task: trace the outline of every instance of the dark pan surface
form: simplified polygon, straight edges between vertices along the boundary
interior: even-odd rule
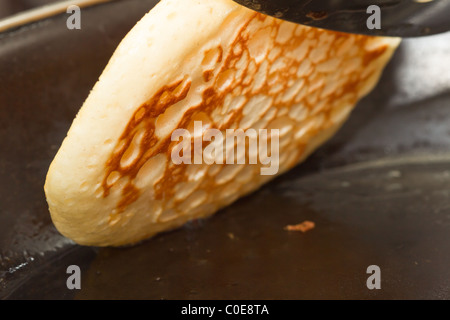
[[[128,0],[120,1],[83,10],[82,31],[66,30],[66,14],[0,35],[0,298],[9,299],[305,299],[450,299],[450,61],[450,34],[406,40],[396,54],[375,91],[361,102],[344,128],[305,163],[207,220],[193,222],[179,230],[158,236],[138,246],[118,249],[81,247],[59,235],[51,223],[43,191],[46,172],[75,115],[122,37],[157,1]],[[66,268],[74,263],[82,269],[82,290],[74,292],[66,288]],[[382,290],[371,291],[366,288],[366,268],[371,265],[379,265],[382,272]],[[313,220],[317,227],[306,234],[287,232],[283,226]]]

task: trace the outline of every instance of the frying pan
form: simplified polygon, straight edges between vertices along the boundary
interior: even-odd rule
[[[66,27],[67,15],[62,14],[0,34],[0,298],[5,299],[450,299],[450,33],[405,40],[386,70],[377,88],[359,104],[349,120],[339,133],[305,162],[249,196],[241,199],[209,219],[192,222],[178,230],[160,235],[139,245],[125,248],[94,248],[78,246],[58,233],[51,222],[43,190],[46,172],[76,113],[122,38],[131,28],[157,1],[130,0],[113,2],[83,9],[82,29],[69,31]],[[67,269],[72,264],[81,268],[82,289],[73,291],[66,288]],[[367,267],[377,265],[381,270],[381,290],[369,290],[366,285]],[[285,231],[284,226],[305,220],[315,221],[316,228],[305,234]]]

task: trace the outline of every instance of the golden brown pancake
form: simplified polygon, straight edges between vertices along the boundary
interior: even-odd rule
[[[45,189],[51,215],[55,225],[62,234],[83,245],[114,246],[133,244],[161,232],[179,227],[191,219],[204,218],[241,197],[257,189],[276,175],[261,175],[262,164],[175,164],[170,157],[176,144],[170,138],[176,129],[192,130],[195,121],[202,121],[205,127],[217,129],[225,133],[226,129],[279,129],[279,175],[302,161],[339,129],[359,100],[373,89],[400,40],[339,33],[294,24],[253,12],[229,0],[163,0],[142,19],[122,41],[81,109],[48,172]]]

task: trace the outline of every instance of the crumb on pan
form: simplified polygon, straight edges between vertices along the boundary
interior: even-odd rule
[[[285,227],[285,230],[290,231],[299,231],[303,233],[305,233],[315,228],[315,223],[310,221],[305,221],[301,223],[296,225],[289,225]]]

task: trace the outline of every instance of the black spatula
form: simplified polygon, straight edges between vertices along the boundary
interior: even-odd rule
[[[306,25],[338,31],[372,35],[408,37],[423,36],[450,31],[450,0],[234,0],[237,2],[254,10],[282,19]]]

